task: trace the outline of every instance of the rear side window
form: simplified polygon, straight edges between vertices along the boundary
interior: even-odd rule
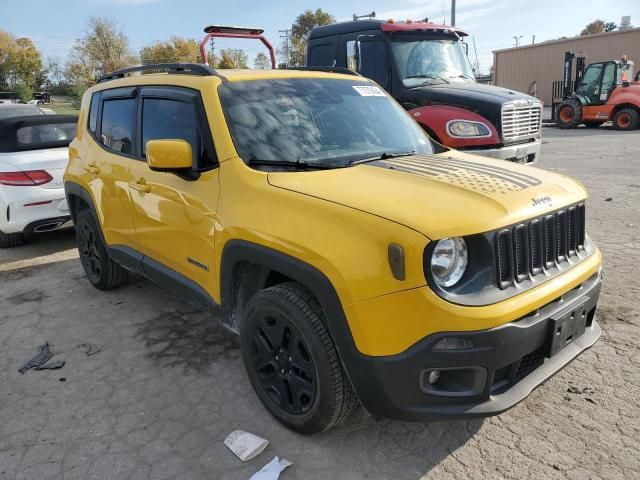
[[[146,155],[146,144],[149,140],[158,139],[180,139],[189,142],[195,155],[200,151],[200,141],[197,124],[196,112],[193,104],[170,99],[144,98],[143,103],[142,128],[142,153]]]
[[[106,147],[120,153],[133,154],[133,134],[135,122],[136,100],[132,98],[108,100],[103,101],[101,131],[101,143]]]
[[[45,148],[51,144],[60,143],[68,144],[74,138],[76,130],[76,124],[72,123],[60,123],[56,124],[45,124],[28,126],[20,128],[16,131],[18,145],[23,148],[32,149]]]
[[[99,103],[101,94],[100,93],[96,93],[92,95],[89,113],[89,117],[88,128],[91,133],[95,134],[97,126],[98,110]]]
[[[310,50],[309,60],[308,64],[311,66],[333,66],[335,58],[334,55],[334,48],[333,44],[325,44],[321,45],[317,45],[313,46]]]

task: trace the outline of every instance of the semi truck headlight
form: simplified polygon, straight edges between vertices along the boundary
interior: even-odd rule
[[[453,137],[484,137],[492,135],[489,129],[485,124],[479,122],[462,120],[452,120],[447,123],[447,133]]]
[[[466,242],[460,237],[444,238],[437,242],[431,257],[431,272],[436,283],[442,287],[450,287],[456,284],[462,277],[468,265],[468,252]]]

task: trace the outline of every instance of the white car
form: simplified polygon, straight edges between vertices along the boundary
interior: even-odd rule
[[[7,248],[21,244],[28,235],[67,228],[73,226],[71,220],[65,196],[62,177],[68,162],[68,145],[75,136],[77,117],[62,115],[34,115],[4,118],[0,118],[0,247]]]

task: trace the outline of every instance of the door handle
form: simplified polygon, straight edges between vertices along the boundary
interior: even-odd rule
[[[84,166],[84,170],[88,172],[93,174],[97,174],[100,173],[100,169],[93,163]]]
[[[146,182],[143,178],[142,178],[135,182],[132,182],[129,184],[132,189],[136,190],[141,192],[148,193],[150,192],[151,188]]]

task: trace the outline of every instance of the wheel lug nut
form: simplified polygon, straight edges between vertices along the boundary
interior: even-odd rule
[[[281,369],[281,373],[284,374],[284,369]]]
[[[277,354],[275,357],[276,360],[279,360],[279,356]]]
[[[291,363],[292,360],[292,357],[288,357],[288,359]]]

